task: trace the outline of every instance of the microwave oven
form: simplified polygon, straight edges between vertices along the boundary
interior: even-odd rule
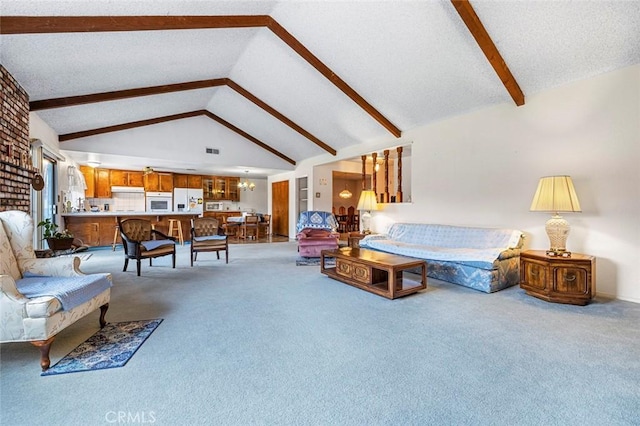
[[[158,192],[146,192],[146,212],[170,212],[173,210],[172,199],[172,193]]]
[[[206,201],[205,204],[205,211],[222,211],[224,207],[224,203],[220,202]]]

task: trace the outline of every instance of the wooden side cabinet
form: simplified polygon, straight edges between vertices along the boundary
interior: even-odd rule
[[[583,254],[573,253],[568,257],[547,256],[545,251],[528,250],[520,254],[520,287],[525,290],[527,294],[549,302],[582,305],[587,305],[595,295],[596,291],[595,280],[595,271],[596,261],[595,257]]]

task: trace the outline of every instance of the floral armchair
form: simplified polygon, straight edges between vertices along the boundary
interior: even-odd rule
[[[49,355],[50,347],[56,335],[62,330],[99,308],[101,311],[99,320],[101,328],[106,324],[105,315],[109,305],[112,282],[111,274],[84,274],[79,269],[80,257],[36,258],[32,243],[34,224],[29,214],[18,211],[0,212],[0,342],[29,342],[40,348],[41,355],[40,362],[43,371],[50,367]]]
[[[297,225],[298,250],[301,257],[321,257],[321,250],[337,249],[339,245],[339,240],[340,234],[336,231],[338,224],[333,213],[324,211],[308,211],[301,212]]]

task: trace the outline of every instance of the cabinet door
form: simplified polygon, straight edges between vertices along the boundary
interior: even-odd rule
[[[588,271],[582,268],[576,267],[555,267],[553,270],[554,277],[553,292],[564,295],[585,295],[589,294],[589,290]]]
[[[129,172],[128,173],[128,186],[137,187],[143,187],[144,185],[144,179],[143,172],[139,172],[131,171]]]
[[[95,198],[95,169],[89,166],[80,166],[80,170],[85,180],[86,186],[85,194],[85,198]]]
[[[521,285],[524,289],[529,288],[535,290],[546,290],[548,281],[547,274],[547,265],[521,258]]]
[[[158,192],[159,190],[159,180],[158,173],[156,172],[152,172],[145,175],[144,176],[144,185],[145,191],[150,192]]]
[[[69,223],[66,228],[71,232],[74,237],[80,239],[86,245],[91,247],[100,245],[100,227],[99,223],[95,223],[91,222],[88,223],[82,222],[78,223]]]
[[[214,179],[214,199],[219,200],[223,200],[227,199],[227,182],[225,177],[215,176]]]
[[[159,183],[159,191],[164,192],[172,192],[173,190],[173,175],[170,173],[158,173]]]
[[[214,199],[214,182],[212,177],[210,176],[203,176],[202,179],[203,197],[206,199]]]
[[[96,169],[96,190],[95,197],[100,198],[111,198],[110,171],[109,169]]]
[[[188,188],[199,189],[203,188],[202,187],[202,176],[200,175],[188,175],[187,181],[188,185]]]
[[[240,197],[238,189],[238,185],[240,181],[241,180],[237,177],[227,177],[227,191],[228,199],[232,201],[240,201]]]
[[[174,188],[188,188],[188,175],[180,174],[174,174],[173,177],[173,184]]]
[[[110,185],[113,186],[128,186],[128,173],[127,171],[119,170],[111,170],[110,173]]]

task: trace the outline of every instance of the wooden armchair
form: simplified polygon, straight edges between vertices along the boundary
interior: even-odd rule
[[[118,223],[123,244],[125,258],[123,272],[127,270],[129,259],[135,259],[137,263],[137,275],[140,276],[141,272],[141,259],[149,258],[149,266],[152,266],[152,259],[160,256],[172,255],[172,266],[175,270],[176,251],[175,246],[175,238],[166,235],[152,228],[150,221],[143,219],[134,218],[122,220],[118,217]]]
[[[210,252],[215,251],[219,260],[220,258],[220,251],[225,251],[226,263],[228,264],[229,257],[228,246],[228,237],[225,235],[218,235],[218,231],[219,227],[217,219],[209,217],[198,218],[192,219],[191,234],[191,267],[197,258],[197,252]]]

